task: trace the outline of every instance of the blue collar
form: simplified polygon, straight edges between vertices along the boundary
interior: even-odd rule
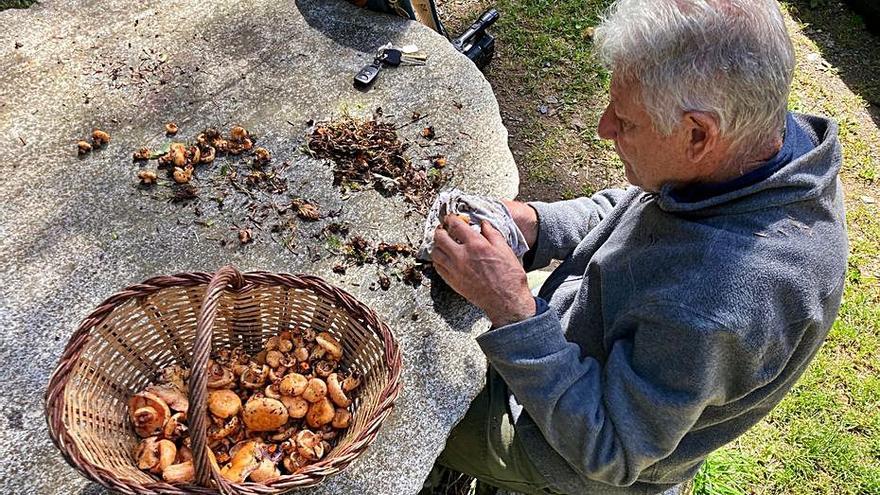
[[[784,166],[812,150],[815,146],[810,138],[794,119],[793,115],[789,112],[786,118],[786,128],[782,146],[778,153],[759,167],[745,174],[730,181],[722,183],[701,183],[691,184],[670,192],[670,197],[678,202],[691,203],[698,202],[756,184],[768,178]]]

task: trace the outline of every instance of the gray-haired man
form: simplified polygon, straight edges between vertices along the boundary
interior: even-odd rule
[[[793,50],[777,3],[770,0],[619,0],[596,32],[596,49],[612,72],[611,100],[599,124],[599,135],[614,142],[633,188],[602,191],[592,197],[554,203],[508,204],[531,249],[525,260],[526,270],[546,266],[553,258],[563,261],[533,298],[524,269],[499,235],[489,224],[480,236],[452,217],[435,235],[434,266],[451,287],[486,312],[494,328],[477,339],[491,365],[488,385],[451,437],[439,462],[495,485],[529,493],[572,493],[646,494],[662,492],[692,478],[707,455],[756,424],[783,398],[816,353],[836,316],[843,288],[847,248],[842,189],[837,177],[841,156],[836,124],[826,119],[787,113],[786,106],[794,64]]]

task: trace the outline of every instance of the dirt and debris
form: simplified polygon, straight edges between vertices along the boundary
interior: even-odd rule
[[[345,117],[339,120],[319,122],[307,138],[308,142],[307,148],[315,157],[331,159],[334,163],[334,185],[347,189],[357,189],[362,186],[372,186],[381,193],[388,195],[400,194],[420,211],[424,213],[439,188],[447,181],[445,175],[437,169],[426,170],[415,167],[406,154],[408,145],[400,140],[393,123]]]
[[[436,134],[433,126],[425,126],[421,131],[421,136],[426,139],[431,140],[435,138]]]

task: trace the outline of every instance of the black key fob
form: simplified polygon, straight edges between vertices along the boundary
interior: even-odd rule
[[[363,67],[354,77],[354,85],[358,87],[364,88],[369,86],[373,83],[381,69],[381,63],[375,60],[373,63]]]
[[[395,67],[401,65],[402,51],[395,49],[384,49],[378,59],[379,60],[384,63]]]

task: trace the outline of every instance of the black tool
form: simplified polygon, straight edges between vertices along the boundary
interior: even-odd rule
[[[492,8],[486,11],[463,33],[452,41],[455,48],[466,55],[470,59],[481,69],[489,63],[494,55],[495,37],[486,30],[499,19],[500,15],[496,9]]]
[[[377,57],[372,63],[363,67],[354,77],[354,86],[361,88],[367,88],[375,81],[382,67],[382,63]]]

